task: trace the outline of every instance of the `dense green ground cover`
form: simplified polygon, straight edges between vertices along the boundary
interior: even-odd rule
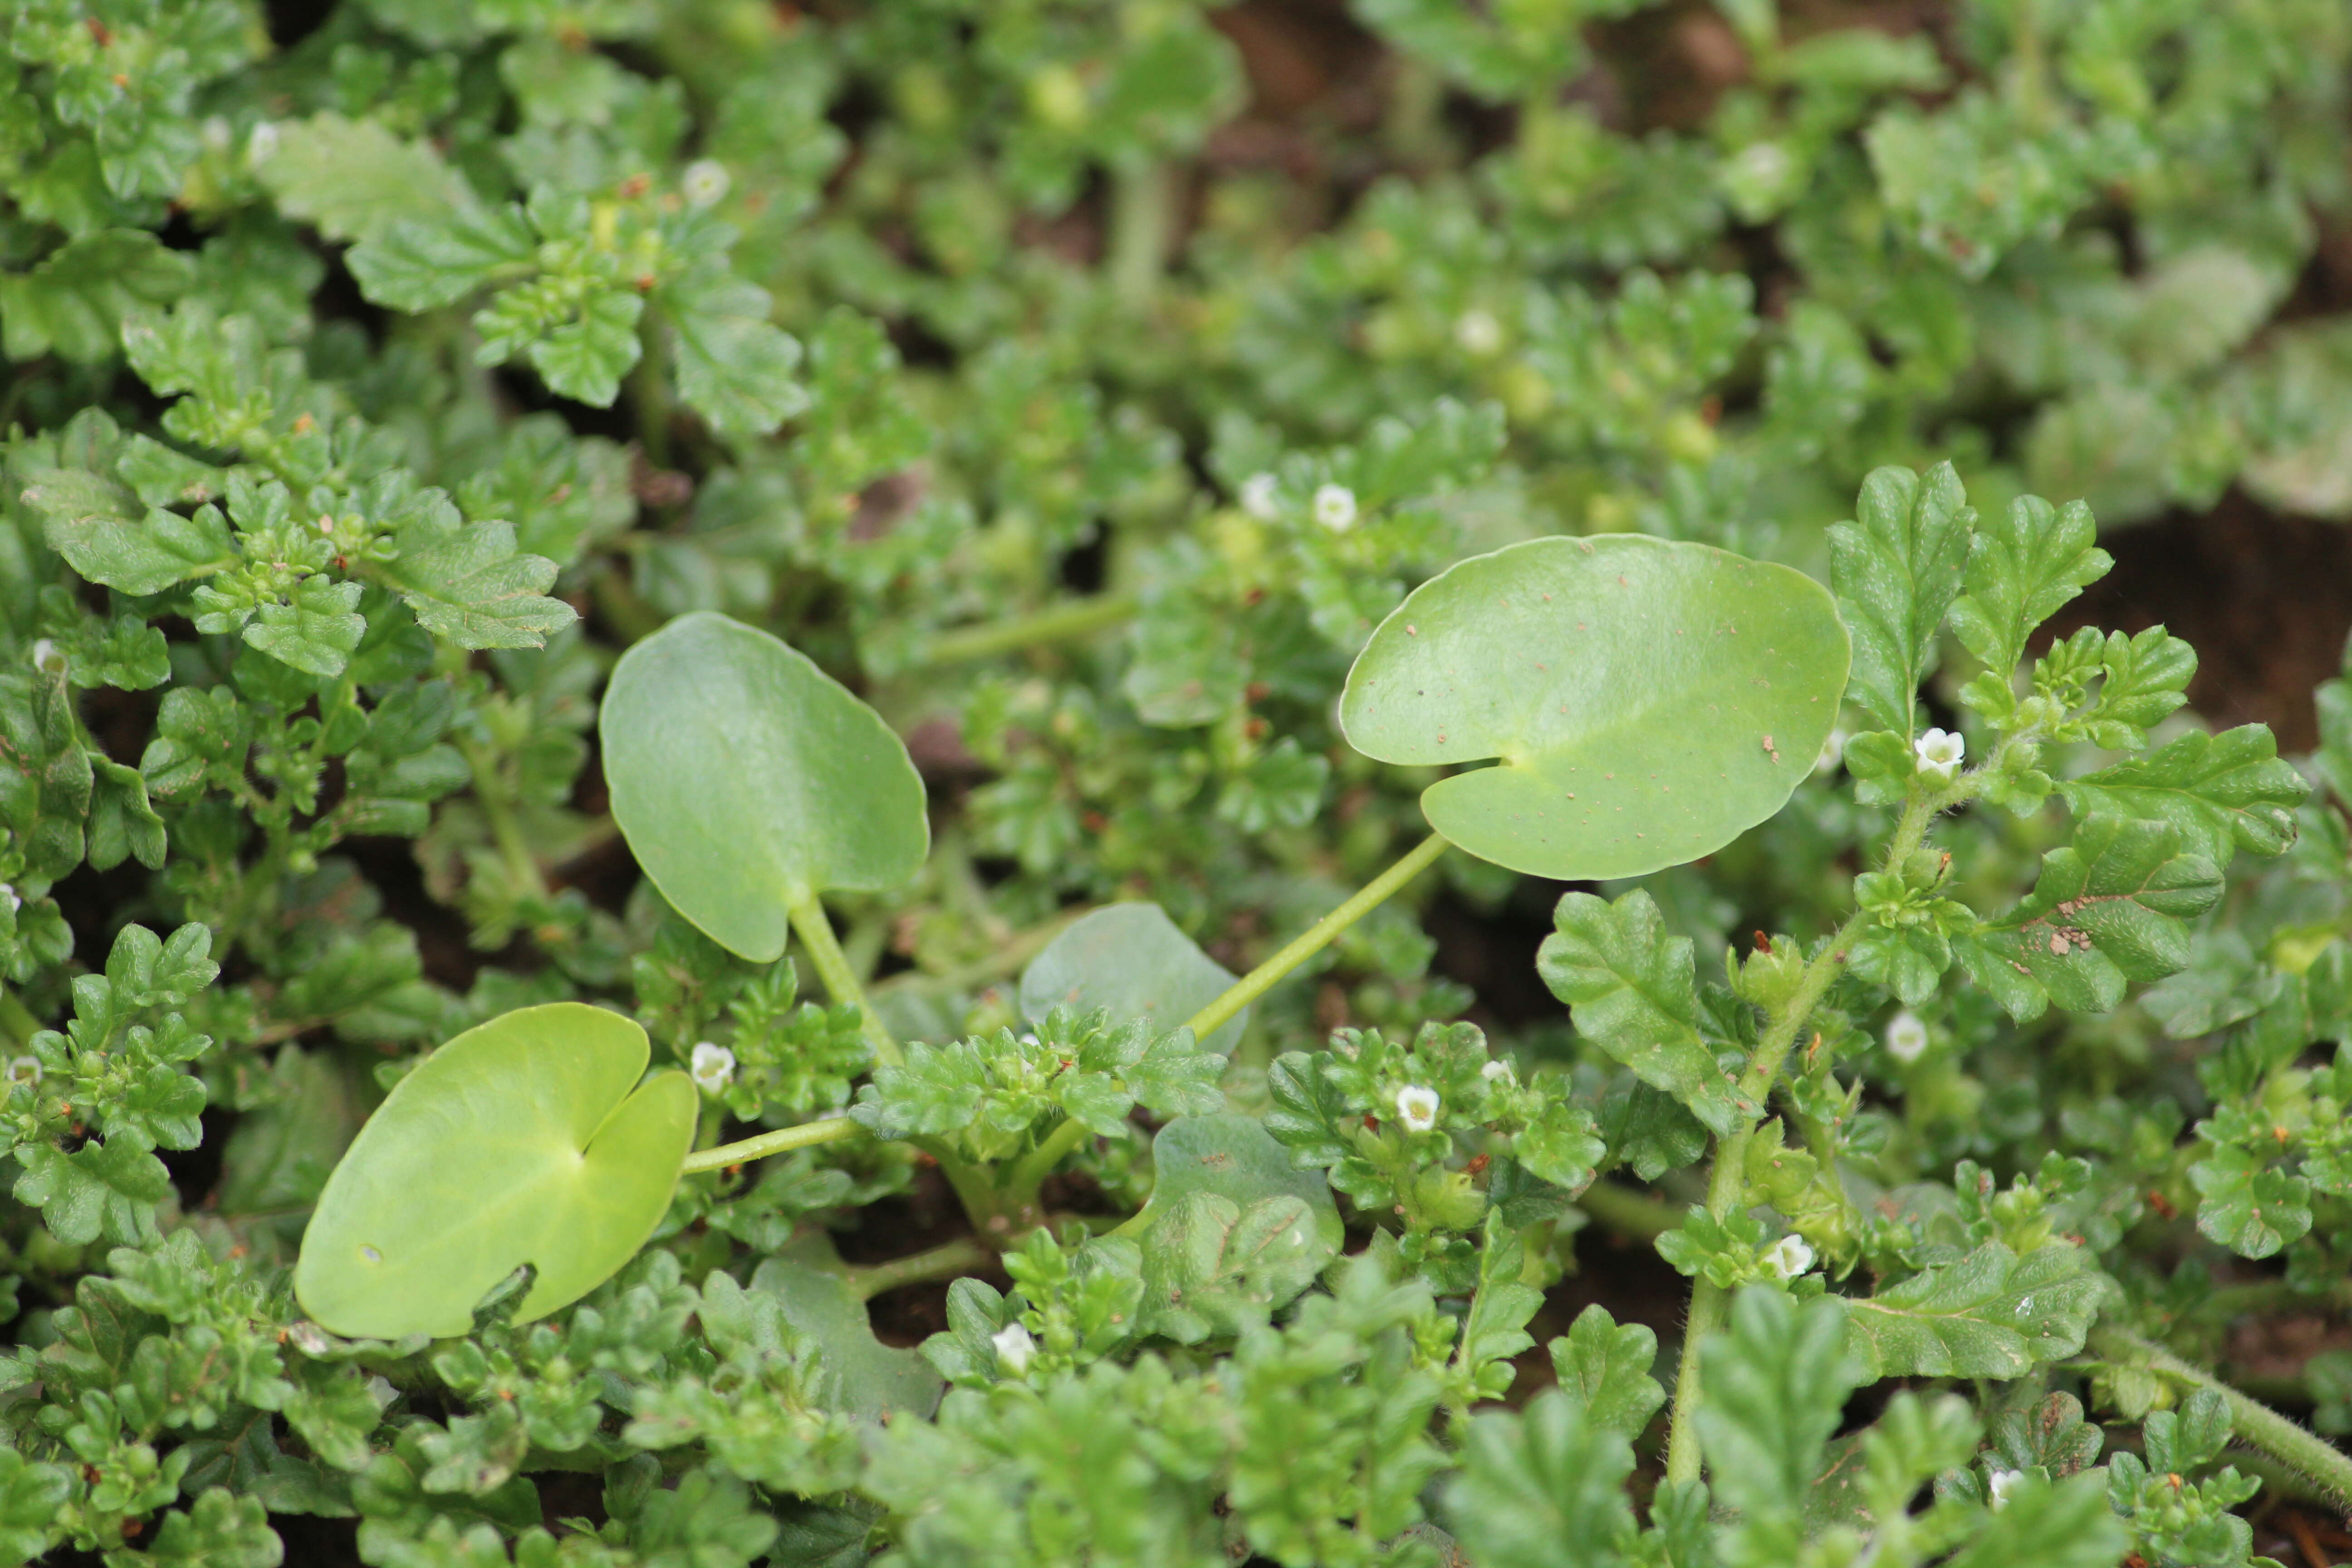
[[[2352,1493],[2352,684],[2323,688],[2312,756],[2183,706],[2197,655],[2177,637],[2080,624],[2123,526],[2217,501],[2352,519],[2352,328],[2328,279],[2352,199],[2352,11],[2336,0],[1958,0],[1949,4],[1076,0],[369,0],[268,11],[236,0],[7,0],[0,5],[0,1036],[6,1036],[0,1563],[448,1565],[1417,1564],[2241,1564],[2288,1521],[2305,1544]],[[470,1268],[514,1262],[492,1168],[544,1175],[567,1234],[504,1286],[347,1291],[350,1259],[295,1265],[311,1208],[367,1115],[440,1043],[486,1025],[468,1050],[582,1051],[515,1108],[516,1071],[480,1069],[478,1138],[412,1147]],[[1479,592],[1606,589],[1598,560],[1710,562],[1640,601],[1657,626],[1783,627],[1773,648],[1610,686],[1661,705],[1599,740],[1543,719],[1409,736],[1362,695],[1463,653],[1473,689],[1509,692],[1565,626],[1425,581],[1515,545]],[[1498,795],[1552,767],[1633,756],[1701,776],[1632,858],[1529,847]],[[577,1158],[649,1058],[644,1113],[702,1155]],[[1339,909],[1248,1000],[1222,992]],[[2258,1365],[2227,1334],[2247,1321],[2296,1326]]]

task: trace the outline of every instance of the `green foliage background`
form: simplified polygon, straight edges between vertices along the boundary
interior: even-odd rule
[[[2245,1563],[2253,1509],[2326,1489],[2275,1460],[2221,1462],[2255,1418],[2196,1375],[2235,1313],[2289,1309],[2342,1326],[2352,1222],[2352,964],[2342,798],[2352,795],[2352,687],[2322,691],[2320,751],[2297,773],[2253,728],[2209,736],[2177,708],[2195,656],[2163,634],[2028,637],[2105,564],[2093,533],[2240,490],[2282,510],[2352,519],[2352,325],[2306,298],[2319,237],[2352,206],[2352,12],[2335,0],[1958,0],[1885,20],[1802,3],[1366,0],[1317,17],[1362,86],[1286,120],[1234,46],[1272,10],[1181,1],[348,0],[314,17],[229,0],[7,0],[1,7],[0,1034],[8,1036],[0,1562],[661,1565],[1186,1562],[1603,1563]],[[929,1152],[859,1140],[685,1186],[653,1248],[572,1311],[435,1344],[340,1342],[300,1320],[285,1283],[307,1206],[369,1107],[431,1045],[517,1005],[577,997],[631,1010],[680,1065],[710,1040],[738,1064],[709,1121],[776,1127],[847,1109],[871,1063],[854,1010],[802,1001],[793,966],[739,963],[668,911],[619,843],[593,754],[598,691],[623,647],[695,609],[770,628],[858,689],[910,743],[932,792],[933,853],[906,887],[835,900],[849,958],[914,1056],[863,1089],[861,1124],[980,1161],[1032,1157],[1066,1124],[1054,1225],[952,1289],[926,1360],[874,1340],[858,1303],[959,1225]],[[1560,893],[1456,855],[1256,1007],[1220,1101],[1312,1180],[1276,1209],[1166,1184],[1128,1110],[1212,1112],[1202,1058],[1016,1010],[1015,977],[1079,907],[1148,898],[1234,971],[1261,959],[1418,837],[1425,770],[1384,769],[1339,742],[1332,711],[1349,658],[1405,590],[1458,557],[1539,535],[1632,530],[1720,544],[1833,577],[1858,644],[1847,752],[1773,821],[1703,865],[1567,896],[1542,964],[1561,1005],[1497,1007],[1439,974],[1414,900],[1524,927]],[[1633,1235],[1728,1302],[1702,1416],[1714,1498],[1657,1482],[1651,1331],[1546,1307],[1593,1225]],[[1696,1211],[1718,1080],[1858,900],[1862,936],[1721,1212]],[[1925,801],[1909,742],[1965,713],[1972,758],[2029,735],[1932,849],[1882,864],[1895,805]],[[2257,1392],[2352,1429],[2352,1356],[2332,1352]],[[1291,1279],[1246,1244],[1319,1230],[1327,1210],[1368,1261]],[[1723,68],[1695,92],[1633,47],[1679,28]],[[2126,900],[2115,960],[2066,923],[2090,898]],[[1444,1089],[1433,1129],[1390,1114],[1408,1086]],[[1150,1247],[1083,1226],[1144,1213]]]

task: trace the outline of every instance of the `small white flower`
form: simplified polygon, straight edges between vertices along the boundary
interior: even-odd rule
[[[1488,1082],[1496,1082],[1512,1077],[1513,1068],[1509,1060],[1502,1058],[1488,1060],[1481,1068],[1481,1077]]]
[[[2013,1489],[2024,1479],[2021,1471],[2012,1469],[1996,1468],[1990,1472],[1988,1479],[1989,1500],[1991,1508],[1997,1510],[2005,1507]]]
[[[1843,749],[1850,736],[1843,727],[1835,727],[1827,735],[1817,756],[1813,772],[1817,774],[1833,773],[1842,763]]]
[[[1403,1087],[1395,1092],[1395,1103],[1398,1118],[1410,1132],[1424,1132],[1432,1130],[1435,1125],[1441,1104],[1440,1096],[1432,1089],[1418,1085]]]
[[[706,1040],[694,1046],[689,1057],[689,1076],[703,1091],[715,1097],[723,1094],[731,1084],[736,1066],[736,1059],[732,1050]]]
[[[1790,1234],[1766,1251],[1760,1260],[1765,1268],[1783,1282],[1792,1280],[1811,1268],[1815,1259],[1814,1250],[1801,1237]]]
[[[1927,1051],[1931,1039],[1927,1026],[1912,1011],[1905,1010],[1897,1013],[1887,1024],[1884,1037],[1885,1048],[1899,1062],[1907,1065],[1917,1061]]]
[[[9,1082],[37,1085],[43,1078],[43,1068],[38,1059],[31,1055],[20,1055],[9,1060],[5,1070]]]
[[[247,145],[247,157],[250,163],[257,164],[267,162],[275,153],[279,143],[280,133],[275,122],[264,121],[255,126],[249,136]]]
[[[1355,524],[1357,514],[1357,502],[1352,491],[1346,487],[1335,484],[1325,484],[1318,489],[1313,499],[1313,513],[1317,521],[1333,532],[1344,532]]]
[[[688,203],[698,208],[709,206],[723,198],[730,188],[731,179],[726,168],[716,160],[704,159],[689,163],[681,175],[681,190]]]
[[[334,531],[334,521],[331,516],[322,513],[317,520],[316,527],[322,536],[331,536]]]
[[[1964,739],[1960,734],[1931,727],[1915,741],[1918,770],[1947,780],[1953,776],[1963,758],[1965,746]]]
[[[50,674],[61,672],[65,667],[64,659],[53,639],[42,638],[35,641],[30,647],[30,660],[37,670]]]
[[[1503,330],[1495,316],[1487,310],[1475,308],[1464,312],[1455,324],[1454,334],[1457,344],[1466,353],[1480,357],[1493,353],[1503,345]]]
[[[386,1377],[379,1374],[371,1378],[364,1386],[369,1396],[376,1405],[380,1411],[390,1407],[398,1397],[398,1392]],[[321,1335],[321,1351],[326,1348]]]
[[[1239,504],[1247,514],[1261,521],[1272,522],[1279,516],[1278,480],[1271,472],[1260,472],[1251,476],[1243,483],[1239,494]]]
[[[991,1338],[1003,1370],[1015,1376],[1022,1374],[1031,1360],[1036,1346],[1029,1331],[1019,1322],[1015,1321],[1008,1324]]]

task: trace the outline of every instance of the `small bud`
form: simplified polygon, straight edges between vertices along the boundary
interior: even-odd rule
[[[731,178],[724,165],[713,159],[701,159],[689,164],[681,175],[681,190],[688,203],[697,208],[707,207],[721,200],[730,188]]]
[[[1988,1478],[1988,1490],[1990,1506],[1996,1510],[2005,1508],[2012,1491],[2024,1478],[2021,1470],[1996,1468],[1990,1471]]]
[[[1239,504],[1247,514],[1261,521],[1272,522],[1279,516],[1278,482],[1274,475],[1268,472],[1259,472],[1249,477],[1242,485],[1239,495]]]
[[[247,158],[249,163],[257,165],[267,162],[273,156],[279,143],[280,133],[275,122],[264,121],[256,125],[250,133],[247,143]]]
[[[66,667],[66,661],[52,639],[42,638],[35,641],[30,647],[30,659],[35,668],[45,674],[61,674]]]
[[[1454,335],[1457,345],[1466,353],[1478,357],[1489,356],[1502,346],[1504,331],[1495,316],[1487,310],[1474,308],[1464,312],[1455,323]]]
[[[1897,1013],[1887,1024],[1884,1037],[1885,1048],[1899,1062],[1907,1065],[1917,1061],[1926,1052],[1931,1041],[1927,1026],[1912,1012],[1905,1010]]]
[[[1400,1089],[1394,1096],[1398,1120],[1412,1132],[1424,1132],[1434,1129],[1442,1100],[1436,1091],[1427,1087],[1415,1085]]]
[[[324,536],[331,536],[334,531],[334,521],[331,515],[321,514],[317,521],[318,531]]]
[[[20,1055],[7,1061],[5,1071],[7,1080],[12,1084],[37,1085],[43,1078],[44,1069],[37,1058],[30,1055]]]
[[[991,1336],[1000,1366],[1010,1374],[1019,1376],[1024,1372],[1035,1350],[1034,1341],[1027,1329],[1015,1321]]]
[[[689,1059],[689,1076],[704,1092],[715,1097],[723,1094],[731,1084],[736,1067],[736,1058],[730,1049],[705,1040],[692,1047]]]
[[[1931,727],[1914,742],[1918,771],[1947,780],[1951,779],[1964,757],[1965,739],[1960,734]]]
[[[0,883],[0,902],[5,902],[8,910],[13,914],[22,909],[22,900],[11,884]]]
[[[1346,487],[1335,484],[1325,484],[1318,489],[1313,499],[1313,514],[1318,522],[1333,532],[1344,532],[1354,525],[1357,516],[1357,502],[1352,491]]]
[[[1481,1068],[1481,1078],[1489,1082],[1496,1082],[1511,1078],[1513,1071],[1511,1061],[1502,1058],[1496,1058],[1486,1062]]]
[[[1765,1268],[1783,1282],[1792,1280],[1811,1268],[1815,1259],[1814,1250],[1801,1237],[1791,1235],[1785,1237],[1766,1251],[1760,1260]]]

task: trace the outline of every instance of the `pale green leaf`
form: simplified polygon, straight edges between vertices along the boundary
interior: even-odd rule
[[[600,714],[605,773],[615,819],[644,869],[679,912],[723,946],[755,963],[773,963],[788,944],[787,904],[828,889],[884,890],[915,875],[929,850],[924,787],[899,739],[873,710],[782,641],[710,612],[682,616],[630,648],[616,667]]]
[[[1339,708],[1342,728],[1356,749],[1384,762],[1420,767],[1499,759],[1499,765],[1461,772],[1429,787],[1421,803],[1433,827],[1475,856],[1530,874],[1571,880],[1636,876],[1703,857],[1777,812],[1803,778],[1832,725],[1847,669],[1847,638],[1826,592],[1801,573],[1703,546],[1633,535],[1538,539],[1462,562],[1421,586],[1381,624],[1351,668]]]
[[[328,1330],[355,1339],[465,1333],[481,1298],[524,1265],[537,1271],[515,1321],[540,1319],[586,1294],[638,1251],[667,1208],[694,1131],[698,1094],[684,1074],[665,1071],[641,1082],[651,1051],[643,1029],[620,1015],[573,1002],[516,1010],[453,1038],[402,1079],[362,1130],[323,1190],[305,1236],[293,1282],[303,1309]]]

